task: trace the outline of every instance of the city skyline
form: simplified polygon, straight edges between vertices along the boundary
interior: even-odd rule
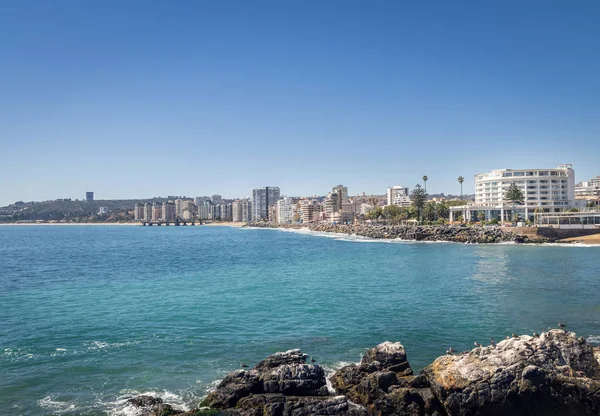
[[[354,193],[383,194],[388,186],[401,185],[412,188],[428,175],[428,193],[459,193],[458,176],[464,177],[464,189],[474,189],[474,175],[494,169],[556,166],[562,163],[573,164],[578,182],[599,175],[600,58],[593,52],[600,30],[592,18],[600,12],[600,3],[582,1],[575,6],[557,3],[508,1],[493,5],[470,2],[423,4],[344,2],[277,3],[271,2],[214,4],[191,2],[141,4],[134,2],[27,1],[1,5],[0,28],[5,63],[0,72],[0,149],[0,207],[18,201],[79,198],[90,189],[98,199],[146,198],[155,195],[228,193],[225,197],[244,196],[260,184],[277,183],[286,195],[327,194],[331,184],[343,182]]]

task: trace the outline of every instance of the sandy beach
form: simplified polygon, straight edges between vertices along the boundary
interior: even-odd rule
[[[246,224],[243,222],[210,222],[212,223],[201,224],[204,226],[222,226],[237,227],[241,227]]]
[[[596,234],[592,235],[578,237],[574,237],[560,240],[559,242],[564,243],[576,243],[591,244],[595,244],[600,245],[600,234]]]

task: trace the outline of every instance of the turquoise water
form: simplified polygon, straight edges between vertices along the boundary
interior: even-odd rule
[[[207,227],[26,226],[0,228],[0,408],[16,415],[128,413],[122,401],[136,393],[153,392],[185,407],[194,406],[215,381],[244,362],[252,365],[270,353],[299,347],[331,370],[347,362],[359,361],[362,351],[385,340],[402,341],[414,368],[422,368],[452,345],[456,350],[470,349],[474,341],[489,343],[490,336],[500,340],[512,332],[529,333],[562,322],[594,343],[600,340],[600,247],[564,247],[391,242],[280,231]]]

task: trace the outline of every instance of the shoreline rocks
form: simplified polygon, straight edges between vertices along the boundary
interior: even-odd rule
[[[307,364],[307,355],[296,349],[271,355],[252,368],[237,370],[229,374],[201,404],[202,408],[187,412],[178,411],[151,397],[139,397],[129,401],[144,408],[140,414],[150,416],[164,416],[174,414],[186,416],[215,415],[256,416],[307,416],[311,415],[372,416],[398,415],[415,416],[538,415],[600,415],[600,347],[591,347],[584,338],[562,329],[554,329],[534,336],[524,335],[511,337],[488,346],[478,346],[472,350],[459,353],[448,351],[446,355],[439,357],[416,375],[411,368],[403,345],[398,342],[384,342],[366,351],[360,363],[345,366],[329,377],[335,393],[327,390],[324,370],[319,365]]]
[[[376,239],[397,239],[417,241],[439,241],[463,243],[484,244],[512,242],[519,243],[544,243],[553,241],[548,238],[540,236],[521,235],[497,226],[484,226],[447,225],[439,226],[404,226],[400,225],[334,224],[323,223],[313,224],[278,224],[266,222],[247,223],[247,227],[268,228],[303,229],[319,232],[326,232],[353,235]]]

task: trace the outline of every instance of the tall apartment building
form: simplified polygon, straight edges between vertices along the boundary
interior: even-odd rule
[[[232,221],[235,222],[243,222],[242,199],[241,201],[239,199],[232,202]]]
[[[258,220],[269,219],[269,207],[276,203],[280,198],[280,191],[279,187],[270,187],[268,186],[263,188],[255,188],[252,192],[252,216],[254,220]]]
[[[411,206],[410,205],[409,188],[401,186],[392,186],[387,189],[387,205],[395,205],[405,207]]]
[[[211,205],[210,200],[206,200],[202,204],[198,206],[198,218],[201,220],[205,220],[209,219],[209,213],[210,207]]]
[[[165,222],[173,222],[175,221],[176,213],[176,203],[172,201],[169,201],[162,204],[162,220]]]
[[[86,192],[86,201],[94,201],[94,192]]]
[[[246,199],[242,200],[242,222],[249,222],[253,221],[252,210],[252,203],[249,199]]]
[[[325,214],[328,218],[333,216],[336,212],[340,211],[341,199],[337,192],[329,192],[327,195],[323,204]]]
[[[231,220],[232,218],[232,205],[233,204],[230,203],[226,204],[221,204],[220,207],[220,219],[223,220]]]
[[[136,221],[140,221],[145,219],[144,216],[144,205],[140,203],[137,203],[134,207],[134,218]]]
[[[320,205],[314,200],[306,199],[302,199],[299,204],[301,213],[300,217],[303,223],[310,223],[318,221],[318,217],[320,210]]]
[[[289,224],[293,223],[295,210],[295,204],[292,198],[286,197],[285,198],[278,200],[276,204],[277,206],[277,217],[276,221],[280,224]]]
[[[182,216],[183,212],[182,207],[183,200],[179,199],[177,199],[174,201],[175,207],[175,212],[177,216]]]
[[[183,200],[181,203],[181,212],[180,216],[185,220],[187,221],[191,221],[193,219],[196,208],[192,200]]]
[[[209,205],[208,214],[208,219],[213,220],[219,220],[221,219],[220,214],[221,216],[221,208],[220,210],[221,205],[219,204],[211,204],[213,205]]]
[[[221,204],[222,202],[222,196],[217,194],[213,194],[211,198],[212,202],[214,205]]]
[[[152,220],[155,221],[160,221],[162,218],[162,204],[158,202],[156,202],[153,204],[152,211]]]
[[[337,208],[339,212],[340,210],[341,212],[343,203],[348,201],[348,191],[347,187],[344,186],[340,184],[340,185],[335,186],[332,188],[332,192],[336,193],[338,195]]]
[[[146,203],[144,206],[144,210],[143,219],[146,221],[152,221],[153,217],[153,205],[149,203]]]
[[[542,212],[560,212],[575,206],[575,173],[571,164],[563,164],[556,168],[534,169],[501,169],[475,175],[475,203],[460,207],[452,207],[451,212],[451,220],[457,211],[467,220],[476,220],[478,212],[483,212],[487,219],[495,218],[502,221],[512,219],[515,214],[524,219],[533,220],[535,211]],[[514,183],[523,193],[524,201],[516,204],[507,200],[506,193],[508,189]]]

